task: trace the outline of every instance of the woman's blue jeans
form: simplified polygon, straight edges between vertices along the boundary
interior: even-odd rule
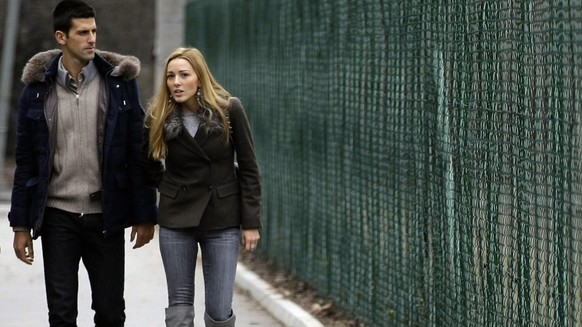
[[[213,231],[196,231],[192,229],[175,229],[160,227],[159,235],[160,249],[166,276],[168,290],[169,306],[194,306],[195,270],[199,244],[202,254],[202,261],[205,289],[205,308],[206,314],[216,321],[223,321],[229,319],[232,315],[232,302],[240,242],[240,228],[231,228]]]

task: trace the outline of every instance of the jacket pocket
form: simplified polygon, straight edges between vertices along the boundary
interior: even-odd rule
[[[176,199],[180,188],[178,185],[174,185],[169,183],[166,181],[162,181],[159,186],[158,189],[160,193],[161,194],[170,198],[175,199]]]
[[[127,100],[122,100],[122,105],[118,106],[118,110],[120,114],[123,114],[128,112],[133,108],[128,104],[130,103],[125,101]]]
[[[40,109],[32,109],[27,112],[26,115],[27,118],[32,120],[36,122],[42,122],[46,120],[45,118],[44,111],[41,107]]]
[[[30,179],[25,183],[27,184],[25,184],[27,188],[35,187],[39,182],[39,179],[36,177]]]
[[[25,113],[28,127],[29,131],[26,137],[31,137],[26,141],[34,143],[36,153],[42,153],[47,150],[48,142],[48,127],[44,111],[42,107],[42,103],[38,103],[39,107],[32,107]]]
[[[216,192],[217,190],[217,195],[219,198],[223,198],[236,194],[240,192],[239,187],[239,183],[237,182],[233,182],[228,184],[227,184],[217,187]]]

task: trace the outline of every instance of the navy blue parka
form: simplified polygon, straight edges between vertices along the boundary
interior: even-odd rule
[[[127,227],[146,222],[155,223],[157,214],[155,189],[146,185],[143,171],[139,163],[139,158],[143,125],[144,111],[139,99],[139,89],[136,81],[140,68],[138,59],[131,56],[124,56],[111,52],[97,51],[94,61],[98,71],[106,83],[108,107],[101,120],[99,139],[100,156],[101,168],[102,189],[100,196],[102,203],[104,223],[104,234],[109,235],[120,231]],[[51,97],[58,70],[58,60],[62,54],[60,50],[51,50],[34,55],[28,62],[23,71],[22,80],[25,84],[19,103],[17,115],[18,123],[15,153],[16,166],[9,214],[10,226],[17,228],[27,228],[33,232],[33,239],[42,235],[42,223],[46,204],[48,185],[51,178],[53,154],[54,149],[51,145],[53,138],[54,115],[49,113],[51,106],[46,103]]]

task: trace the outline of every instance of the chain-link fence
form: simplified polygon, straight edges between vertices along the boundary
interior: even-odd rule
[[[582,238],[580,158],[582,78],[582,1],[456,0],[449,1],[409,0],[199,0],[188,3],[187,43],[203,50],[220,82],[243,100],[254,130],[264,185],[264,211],[263,250],[275,262],[316,287],[338,305],[360,317],[371,326],[582,326]]]

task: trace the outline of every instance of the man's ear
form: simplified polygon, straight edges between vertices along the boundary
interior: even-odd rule
[[[67,37],[65,33],[61,31],[56,31],[55,34],[55,38],[58,44],[60,45],[64,45],[66,42]]]

